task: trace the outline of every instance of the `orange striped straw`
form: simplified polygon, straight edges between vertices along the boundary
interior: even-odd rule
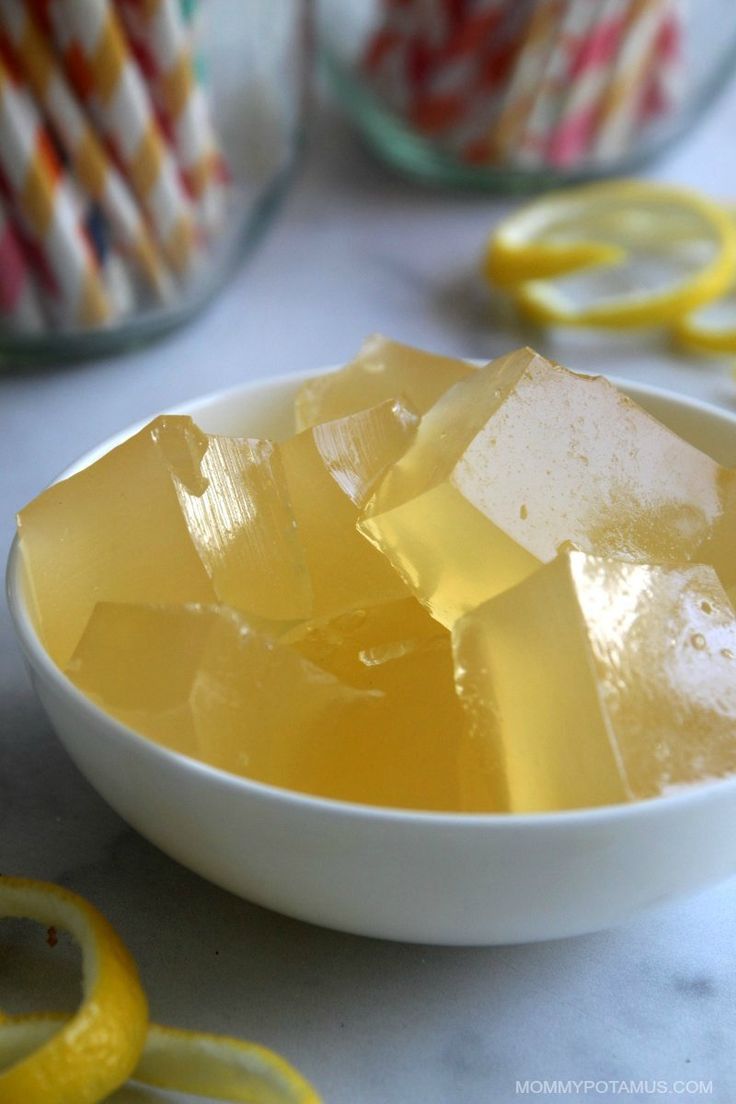
[[[540,79],[552,56],[558,27],[566,8],[565,0],[538,0],[530,20],[509,84],[500,116],[491,136],[491,143],[496,157],[503,162],[513,162],[515,149],[520,137],[527,125],[534,106]]]
[[[0,55],[0,167],[5,187],[24,228],[43,257],[54,286],[55,302],[61,312],[60,322],[65,325],[97,326],[108,322],[112,316],[112,309],[102,283],[94,254],[79,216],[75,201],[33,100],[22,85],[18,74],[13,73]]]
[[[143,78],[131,54],[117,14],[108,0],[75,0],[71,4],[58,0],[43,0],[68,74],[78,94],[88,105],[128,177],[146,212],[163,251],[175,272],[183,276],[191,271],[197,260],[198,243],[193,208],[182,187],[177,168],[155,116]]]
[[[621,47],[600,110],[594,149],[595,160],[604,163],[618,156],[629,147],[638,121],[650,74],[657,57],[659,37],[664,21],[670,18],[672,11],[670,0],[630,0]]]
[[[191,49],[190,36],[182,15],[179,0],[115,0],[141,69],[145,76],[165,132],[169,137],[176,155],[186,190],[194,201],[204,224],[209,229],[215,229],[222,220],[224,212],[224,197],[222,186],[224,159],[217,142],[204,90],[197,79]]]
[[[17,0],[0,0],[0,16],[2,30],[11,41],[14,52],[38,103],[42,105],[75,175],[90,197],[99,203],[109,220],[116,242],[125,253],[133,259],[159,298],[166,300],[171,297],[171,280],[141,212],[124,179],[114,165],[77,101],[57,63],[46,36],[30,10]]]

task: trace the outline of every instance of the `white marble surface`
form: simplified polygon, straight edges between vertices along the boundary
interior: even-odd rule
[[[91,897],[117,925],[139,961],[156,1020],[244,1035],[283,1051],[318,1085],[327,1104],[504,1104],[521,1098],[514,1083],[534,1079],[712,1081],[712,1092],[683,1098],[733,1103],[736,1093],[736,881],[651,914],[615,931],[548,945],[462,950],[396,945],[335,934],[280,917],[219,891],[169,860],[131,830],[100,800],[62,752],[32,695],[3,609],[0,613],[0,871],[57,880]],[[350,355],[365,334],[377,329],[444,352],[486,357],[519,342],[520,334],[502,320],[493,321],[472,272],[485,234],[506,205],[481,197],[443,196],[404,184],[369,159],[338,121],[323,113],[302,175],[267,241],[206,315],[162,344],[116,359],[40,371],[0,371],[0,546],[10,544],[14,512],[75,456],[128,423],[200,393],[251,378],[339,361]],[[611,370],[734,406],[736,394],[728,365],[682,360],[639,340],[602,349],[597,338],[566,340],[523,335],[574,366]],[[69,1004],[76,997],[76,959],[64,941],[52,952],[36,929],[8,922],[0,926],[0,1008]],[[665,179],[699,185],[731,200],[736,194],[736,88],[699,129],[652,171]],[[674,1090],[652,1095],[627,1092],[624,1099],[682,1100]],[[572,1099],[619,1099],[598,1091]]]

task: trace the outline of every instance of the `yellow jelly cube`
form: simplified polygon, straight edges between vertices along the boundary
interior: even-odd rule
[[[67,662],[97,601],[154,603],[223,601],[262,619],[297,620],[312,614],[311,590],[277,447],[268,442],[205,435],[188,417],[162,416],[86,469],[46,490],[19,514],[19,533],[30,593],[42,639],[53,658],[62,666]]]
[[[351,610],[338,616],[308,621],[293,627],[281,637],[281,641],[290,645],[315,664],[329,670],[342,680],[352,684],[369,685],[373,673],[392,657],[440,640],[450,640],[447,630],[431,617],[424,607],[411,596]]]
[[[457,617],[526,577],[568,544],[592,553],[653,563],[708,557],[707,543],[721,527],[724,516],[724,469],[656,421],[603,378],[577,375],[524,348],[493,362],[447,392],[423,418],[413,444],[388,473],[367,507],[359,528],[386,556],[436,618],[450,628]]]
[[[450,635],[412,597],[352,611],[335,619],[296,628],[289,635],[294,647],[306,657],[343,681],[365,690],[379,691],[384,697],[370,710],[353,711],[348,734],[334,730],[330,753],[322,759],[323,774],[311,782],[316,791],[367,804],[430,810],[458,811],[490,807],[488,791],[482,792],[483,805],[479,806],[467,726],[454,689]]]
[[[414,410],[421,414],[428,410],[444,391],[473,371],[464,361],[426,352],[388,339],[379,335],[375,335],[366,341],[355,359],[340,370],[315,377],[302,385],[295,400],[295,416],[298,429],[304,429],[324,421],[335,419],[378,404],[385,400],[403,396]]]
[[[574,551],[565,553],[510,590],[463,616],[453,630],[457,687],[479,745],[485,743],[484,776],[495,795],[505,791],[506,808],[516,813],[592,806],[650,797],[677,786],[724,776],[736,771],[736,617],[714,570],[705,565],[643,565],[604,559]]]
[[[356,531],[360,505],[371,492],[375,483],[408,447],[416,431],[419,418],[400,401],[388,400],[372,408],[304,430],[279,446],[300,540],[309,569],[314,597],[314,617],[322,618],[406,594],[406,586],[383,556]]]
[[[159,743],[220,768],[264,782],[308,792],[313,773],[321,774],[323,756],[330,753],[333,731],[340,730],[349,739],[351,712],[363,708],[369,715],[378,695],[347,687],[331,674],[319,669],[290,648],[278,644],[253,629],[243,617],[227,607],[145,605],[101,603],[96,606],[66,671],[71,680],[100,706],[126,724]]]

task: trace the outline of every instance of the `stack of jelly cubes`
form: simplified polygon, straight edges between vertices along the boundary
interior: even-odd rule
[[[86,469],[49,488],[19,514],[19,528],[29,599],[41,639],[54,661],[102,710],[167,748],[259,782],[339,800],[433,811],[542,812],[638,800],[736,772],[736,617],[727,593],[736,586],[736,475],[662,425],[603,378],[576,374],[524,348],[480,368],[375,337],[346,368],[307,380],[296,395],[293,435],[281,441],[207,435],[187,417],[163,415]]]

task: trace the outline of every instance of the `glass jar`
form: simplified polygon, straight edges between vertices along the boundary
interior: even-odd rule
[[[7,362],[99,354],[138,343],[176,326],[206,303],[260,236],[284,192],[301,144],[308,60],[309,0],[58,0],[0,4],[0,357]]]
[[[320,37],[328,74],[338,98],[375,150],[392,165],[429,183],[503,191],[529,191],[636,168],[687,128],[732,73],[736,62],[736,4],[731,0],[321,0]]]

